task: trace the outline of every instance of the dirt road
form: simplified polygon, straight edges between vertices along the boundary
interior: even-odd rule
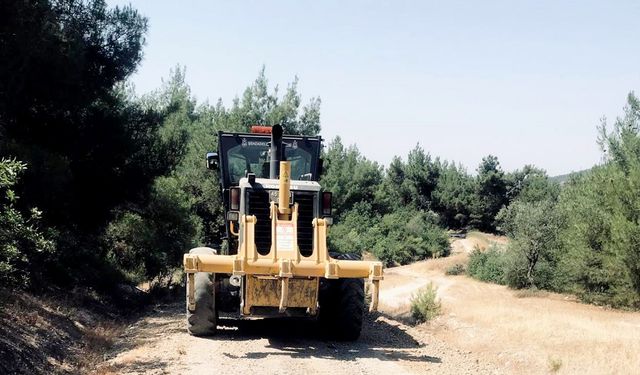
[[[189,336],[185,333],[182,306],[171,305],[161,307],[152,315],[132,327],[117,349],[122,351],[101,372],[124,374],[228,374],[244,372],[271,374],[371,374],[375,373],[404,374],[429,372],[436,373],[465,373],[457,370],[465,367],[467,373],[494,373],[480,364],[470,355],[457,350],[421,331],[380,315],[367,320],[362,337],[356,343],[343,343],[323,340],[313,329],[313,325],[299,322],[249,321],[238,323],[226,323],[215,338],[198,338]]]
[[[574,302],[563,296],[551,294],[525,296],[501,286],[482,283],[463,276],[445,276],[444,271],[449,265],[466,262],[468,251],[476,245],[486,245],[492,238],[456,240],[453,256],[387,270],[381,291],[381,312],[367,317],[361,339],[354,343],[342,343],[323,340],[309,322],[271,321],[223,322],[218,336],[209,339],[192,337],[185,333],[183,304],[159,305],[154,312],[129,328],[111,356],[97,372],[125,374],[230,374],[244,372],[288,374],[324,373],[343,374],[408,374],[431,373],[443,374],[562,373],[633,374],[640,370],[640,314],[607,310]],[[405,325],[411,294],[430,281],[436,282],[443,307],[443,314],[430,323],[414,326]]]

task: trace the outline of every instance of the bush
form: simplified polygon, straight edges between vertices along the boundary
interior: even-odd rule
[[[445,274],[448,275],[457,275],[464,274],[466,271],[464,265],[457,263],[459,264],[456,264],[447,268]]]
[[[482,281],[488,282],[492,282],[500,284],[505,284],[505,268],[507,260],[505,252],[496,245],[492,245],[485,251],[481,251],[477,246],[470,255],[468,266],[468,274],[473,277]]]
[[[331,250],[343,253],[350,253],[361,254],[365,251],[371,251],[379,239],[379,228],[380,218],[375,212],[370,203],[366,202],[357,202],[352,209],[348,211],[341,217],[339,222],[331,227],[328,234],[328,245]]]
[[[177,180],[171,177],[159,177],[154,184],[150,200],[146,208],[139,212],[125,211],[118,213],[116,219],[109,224],[104,237],[105,244],[110,252],[110,258],[135,281],[139,281],[166,274],[179,264],[183,254],[198,243],[200,232],[200,221],[191,211],[190,198],[188,194],[181,190]]]
[[[528,267],[528,261],[517,248],[518,244],[510,243],[507,248],[504,260],[505,261],[504,270],[504,283],[510,287],[516,289],[528,288],[531,286],[527,277]],[[539,283],[533,284],[538,286]]]
[[[411,300],[411,312],[412,316],[418,323],[427,322],[441,313],[441,304],[437,298],[437,287],[432,283],[430,283],[419,290],[416,295],[413,296]]]
[[[19,174],[26,170],[26,165],[15,160],[1,159],[0,164],[0,284],[8,286],[29,286],[35,278],[39,278],[46,268],[45,261],[56,250],[52,238],[54,233],[50,230],[42,230],[39,226],[41,212],[34,208],[26,215],[15,207],[18,198],[12,188],[16,184]]]
[[[377,240],[373,249],[373,253],[388,266],[409,263],[433,257],[447,256],[450,251],[448,236],[446,232],[437,225],[437,216],[431,212],[427,212],[410,209],[404,209],[386,215],[382,218],[378,228]]]
[[[449,243],[447,233],[437,225],[438,217],[431,212],[426,212],[410,209],[399,210],[381,217],[377,215],[371,204],[364,202],[359,202],[350,210],[343,214],[339,222],[330,229],[328,241],[331,250],[346,253],[361,253],[365,251],[370,251],[388,266],[407,264],[413,262],[433,257],[449,255]]]
[[[558,210],[554,201],[546,200],[545,201],[531,202],[517,201],[511,204],[508,208],[501,210],[498,220],[500,220],[503,228],[511,240],[507,250],[506,273],[505,280],[508,285],[515,288],[535,287],[549,289],[556,289],[555,275],[559,272],[557,263],[558,263],[560,244],[560,234],[566,223],[565,216]]]

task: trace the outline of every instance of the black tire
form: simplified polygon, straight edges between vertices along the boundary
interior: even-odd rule
[[[343,341],[353,341],[358,339],[361,332],[364,315],[365,306],[364,279],[346,279],[328,280],[324,279],[324,284],[320,292],[320,304],[319,319],[323,332],[331,334],[331,338]],[[359,256],[351,254],[331,254],[333,258],[345,260],[356,260],[361,258]]]
[[[364,279],[339,279],[338,297],[340,299],[336,324],[336,336],[338,340],[352,341],[357,340],[360,335],[362,327],[365,306],[364,283]]]
[[[187,318],[187,330],[191,335],[198,336],[207,336],[214,335],[216,331],[218,314],[215,304],[215,290],[214,286],[215,278],[215,273],[197,272],[194,277],[195,283],[195,310],[190,310],[187,302],[186,312]],[[188,253],[193,254],[216,254],[215,250],[208,248],[194,248]],[[188,277],[186,285],[188,291]]]

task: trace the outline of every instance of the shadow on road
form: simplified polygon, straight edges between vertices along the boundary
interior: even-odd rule
[[[254,360],[254,364],[263,359],[280,358],[285,361],[289,359],[318,359],[327,361],[352,362],[357,369],[363,360],[391,362],[409,362],[417,364],[440,364],[442,360],[434,347],[417,341],[411,328],[388,316],[378,313],[366,315],[360,339],[353,342],[342,342],[329,339],[316,322],[307,320],[275,319],[251,320],[219,320],[217,335],[209,337],[196,337],[187,335],[184,323],[183,305],[171,304],[156,307],[148,318],[138,322],[123,336],[112,355],[140,347],[150,351],[146,356],[137,355],[117,361],[108,367],[114,373],[151,373],[186,372],[189,363],[176,364],[183,355],[189,355],[193,348],[199,348],[195,357],[188,360],[198,362],[228,359],[230,363],[240,360]],[[173,337],[173,346],[163,347],[157,356],[152,354],[167,337]],[[209,347],[212,355],[206,354]],[[185,366],[181,370],[175,366]]]
[[[220,321],[217,335],[206,339],[225,341],[236,341],[262,339],[268,339],[268,344],[263,350],[243,353],[222,353],[227,357],[233,359],[245,358],[250,359],[259,359],[274,355],[292,358],[311,358],[334,359],[342,361],[353,361],[364,358],[374,358],[387,361],[403,361],[441,363],[441,358],[425,354],[425,345],[420,343],[404,330],[402,325],[377,313],[366,317],[360,339],[354,342],[344,342],[334,341],[326,338],[328,332],[321,332],[316,322],[299,320],[270,319],[249,321],[236,321],[230,320]]]

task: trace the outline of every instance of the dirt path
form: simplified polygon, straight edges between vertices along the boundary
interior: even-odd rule
[[[466,253],[477,244],[478,240],[468,239],[454,244],[455,254],[448,258],[423,262],[387,270],[381,291],[381,312],[367,317],[361,339],[353,344],[322,340],[311,323],[284,321],[224,321],[218,336],[210,339],[191,337],[185,333],[183,305],[179,303],[157,307],[156,311],[129,328],[112,356],[97,372],[127,374],[199,374],[252,372],[286,374],[327,373],[338,374],[410,374],[429,373],[440,374],[563,373],[632,374],[640,368],[640,314],[605,310],[567,300],[564,296],[550,294],[524,298],[505,287],[477,282],[464,276],[445,276],[444,271],[449,265],[466,262]],[[414,327],[405,325],[411,295],[430,281],[436,282],[444,313],[432,322]]]
[[[479,359],[458,350],[424,332],[380,315],[368,317],[362,336],[356,343],[344,343],[322,340],[309,322],[261,321],[227,322],[215,338],[199,338],[186,335],[184,328],[183,307],[174,304],[159,307],[153,314],[131,327],[116,350],[120,352],[101,369],[100,373],[135,374],[208,374],[215,373],[230,374],[252,370],[267,374],[372,374],[376,373],[405,374],[430,372],[435,373],[496,373],[480,363]]]

